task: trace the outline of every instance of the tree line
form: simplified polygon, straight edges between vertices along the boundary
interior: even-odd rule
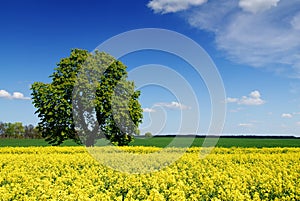
[[[20,122],[10,123],[0,122],[0,138],[15,138],[22,139],[26,138],[33,139],[38,139],[42,138],[41,132],[39,132],[39,130],[31,124],[27,125],[24,125]]]

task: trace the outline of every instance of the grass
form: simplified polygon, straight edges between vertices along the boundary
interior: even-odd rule
[[[266,147],[300,147],[300,139],[280,139],[248,138],[220,138],[217,143],[215,147],[259,147],[257,148]],[[0,139],[0,147],[16,147],[21,146],[25,147],[34,146],[50,146],[42,139]],[[148,146],[165,147],[175,138],[171,137],[155,137],[153,138],[136,138],[135,141],[129,144],[131,146]],[[178,139],[177,147],[186,147],[189,142],[190,138],[182,137]],[[195,138],[191,145],[192,146],[201,147],[203,143],[205,138]],[[78,146],[77,144],[70,140],[64,142],[61,146]],[[107,144],[107,141],[103,140],[99,140],[95,146],[99,146]]]
[[[43,139],[0,139],[0,147],[21,147],[40,146],[49,146],[49,144]],[[71,140],[67,140],[60,146],[78,146],[76,143]]]
[[[215,147],[259,147],[257,148],[266,147],[300,147],[300,139],[275,139],[253,138],[220,138],[217,143]],[[168,137],[159,137],[155,138],[144,139],[140,138],[136,138],[134,142],[129,145],[136,146],[151,146],[164,147],[168,145],[172,140],[174,138]],[[195,138],[191,146],[197,147],[202,146],[203,143],[205,138]],[[182,137],[178,139],[181,141],[178,143],[178,147],[185,147],[187,143],[188,145],[189,139],[187,138]],[[213,140],[212,142],[217,139],[212,138],[207,140]]]

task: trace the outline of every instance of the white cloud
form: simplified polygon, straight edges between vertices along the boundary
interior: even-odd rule
[[[249,96],[243,96],[238,102],[238,104],[245,105],[261,105],[265,103],[265,101],[261,99],[261,95],[260,95],[259,91],[254,91],[250,93]]]
[[[251,97],[255,99],[259,99],[261,96],[259,91],[255,90],[254,92],[253,90],[250,94],[250,98]]]
[[[8,92],[4,90],[0,90],[0,98],[9,98],[11,96]]]
[[[189,9],[181,15],[187,20],[190,25],[199,29],[214,33],[217,49],[221,50],[228,59],[239,64],[245,64],[254,67],[266,68],[268,70],[286,76],[300,78],[300,9],[300,1],[258,0],[219,0],[217,1],[211,1]],[[156,9],[156,12],[168,13],[166,9]],[[150,1],[153,2],[161,2],[159,1]]]
[[[19,92],[13,92],[13,93],[12,97],[16,99],[24,99],[25,98],[23,94]]]
[[[229,110],[229,112],[234,113],[236,113],[244,109],[240,107],[238,108]]]
[[[236,98],[229,98],[231,97],[227,98],[227,103],[233,103],[238,102],[238,99]]]
[[[243,10],[254,13],[261,12],[269,9],[274,6],[277,6],[277,3],[281,0],[240,0],[239,3],[239,5]]]
[[[300,126],[300,121],[299,121],[297,122],[295,123]]]
[[[163,102],[154,104],[155,107],[164,107],[170,109],[186,110],[191,109],[191,107],[187,106],[177,102],[174,101],[170,103]]]
[[[151,108],[143,108],[143,112],[150,113],[155,112],[157,111]]]
[[[241,123],[237,125],[240,127],[252,127],[254,125],[251,123]]]
[[[288,113],[284,113],[280,116],[283,118],[292,118],[294,116],[292,114]]]
[[[0,98],[14,99],[29,100],[30,100],[30,97],[25,97],[22,93],[18,92],[13,92],[13,95],[12,95],[8,92],[5,90],[0,90]]]
[[[300,30],[300,13],[297,13],[299,14],[295,15],[291,21],[291,25],[292,25],[294,29],[299,30]]]
[[[230,98],[230,97],[226,99],[226,102],[229,103],[236,103],[240,105],[260,105],[265,104],[266,101],[262,99],[261,100],[261,95],[259,91],[255,90],[250,93],[249,96],[243,96],[240,98]]]
[[[163,14],[168,13],[172,13],[185,10],[193,6],[198,6],[203,4],[207,2],[207,0],[152,0],[146,5],[150,8],[156,13],[161,13]]]

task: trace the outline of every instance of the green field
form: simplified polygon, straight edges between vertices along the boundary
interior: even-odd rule
[[[300,139],[275,139],[253,138],[220,138],[217,143],[215,147],[259,147],[257,148],[264,147],[300,147]],[[145,139],[138,138],[132,143],[129,145],[138,146],[151,146],[164,147],[168,145],[172,140],[174,138],[168,137],[159,137],[155,138]],[[205,138],[195,138],[194,141],[191,146],[197,147],[202,146],[203,142]],[[189,140],[190,139],[182,137],[178,139],[180,140],[180,142],[178,147],[185,147]]]
[[[0,147],[8,147],[6,146],[13,147],[21,147],[38,146],[51,146],[43,139],[0,139]],[[65,142],[60,146],[76,146],[77,144],[71,140],[69,140]]]
[[[220,147],[259,147],[257,148],[264,147],[300,147],[300,139],[281,139],[259,138],[220,138],[215,146]],[[6,146],[15,147],[22,146],[26,147],[31,146],[50,146],[42,139],[0,139],[0,147],[8,147]],[[130,143],[130,146],[148,146],[165,147],[174,139],[171,137],[155,137],[153,138],[136,138],[134,142]],[[201,147],[205,138],[195,138],[191,146]],[[189,138],[181,137],[179,140],[178,147],[184,147],[188,144]],[[76,146],[77,144],[70,140],[65,142],[60,146]],[[103,145],[107,143],[103,140],[99,140],[96,145]]]

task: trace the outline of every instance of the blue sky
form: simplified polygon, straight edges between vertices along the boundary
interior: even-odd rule
[[[223,133],[249,134],[247,133],[300,135],[300,6],[300,1],[292,0],[152,0],[119,1],[115,0],[108,1],[90,0],[85,1],[73,0],[45,0],[41,1],[31,0],[22,0],[1,1],[0,12],[0,21],[1,29],[0,34],[1,54],[0,65],[1,69],[0,80],[0,121],[7,122],[15,122],[19,121],[25,124],[37,124],[38,119],[34,114],[35,108],[31,105],[30,94],[30,86],[34,81],[50,82],[49,76],[61,58],[68,56],[72,48],[80,48],[92,51],[100,44],[106,40],[118,34],[135,29],[150,28],[157,28],[168,29],[184,35],[197,42],[210,56],[216,65],[224,84],[226,95],[227,111]],[[150,85],[142,88],[141,103],[144,109],[144,124],[141,125],[142,133],[148,131],[155,133],[172,133],[177,132],[181,124],[180,118],[183,112],[193,111],[195,107],[186,102],[179,102],[171,91],[158,86]],[[188,81],[195,93],[199,104],[200,114],[200,133],[205,133],[209,126],[211,115],[211,103],[208,91],[203,81],[185,62],[173,55],[155,51],[143,51],[127,55],[120,59],[128,66],[128,70],[132,71],[140,66],[151,64],[167,66],[180,74]],[[175,81],[174,87],[180,88]],[[187,119],[190,123],[196,120]]]

